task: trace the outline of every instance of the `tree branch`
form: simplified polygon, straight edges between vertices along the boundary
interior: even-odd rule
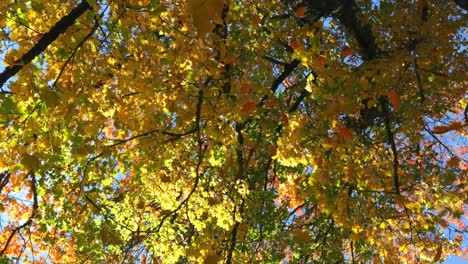
[[[31,178],[31,190],[33,194],[33,203],[32,210],[31,214],[26,222],[19,226],[13,229],[13,230],[10,234],[3,248],[0,252],[0,256],[4,256],[6,251],[14,236],[24,228],[32,224],[33,219],[36,215],[38,208],[38,193],[37,193],[35,173],[34,171],[30,171],[28,174]]]
[[[10,174],[7,170],[6,172],[1,172],[0,175],[0,194],[3,189],[8,183],[10,178]]]
[[[19,72],[24,66],[28,64],[33,60],[40,54],[75,22],[77,18],[87,11],[93,9],[86,0],[84,0],[74,8],[65,16],[52,27],[49,32],[45,33],[39,41],[27,52],[19,59],[15,61],[13,65],[8,66],[0,75],[0,87],[2,87],[8,80],[10,78]]]
[[[365,60],[371,60],[377,58],[379,53],[379,50],[375,42],[375,38],[372,33],[370,25],[363,23],[361,19],[357,18],[360,11],[354,0],[342,0],[342,6],[341,11],[338,16],[338,18],[343,24],[347,28],[353,33],[361,49],[362,58]]]
[[[226,264],[231,264],[232,262],[232,256],[236,245],[237,235],[238,228],[240,224],[239,222],[236,222],[231,233],[231,237],[230,246],[227,257],[226,262]]]
[[[414,69],[418,86],[420,97],[421,103],[423,103],[425,99],[425,95],[424,94],[422,80],[420,76],[419,69],[419,68],[416,57],[414,59]]]
[[[395,192],[398,195],[400,195],[400,188],[398,171],[399,163],[398,158],[398,154],[394,137],[394,135],[391,129],[390,119],[387,102],[383,102],[382,107],[384,115],[384,120],[388,143],[390,144],[392,152],[393,158],[393,177]]]
[[[149,233],[158,232],[162,227],[167,219],[172,215],[176,213],[187,203],[198,187],[201,176],[206,172],[200,172],[201,164],[202,166],[204,152],[206,151],[206,146],[204,147],[201,131],[201,124],[200,126],[201,119],[203,99],[204,94],[203,87],[199,87],[199,91],[198,96],[196,114],[196,128],[198,140],[198,149],[197,162],[195,172],[195,181],[193,186],[191,190],[187,196],[175,209],[171,211],[167,214],[163,216],[159,224],[154,230],[149,230],[145,232]],[[205,86],[209,83],[210,79],[205,82]]]
[[[455,2],[458,6],[466,11],[468,11],[468,0],[454,0]]]
[[[282,65],[282,66],[286,66],[289,64],[285,62],[284,62],[268,56],[266,55],[262,56],[262,58],[266,60],[275,64]]]
[[[274,80],[270,89],[271,89],[274,94],[278,88],[282,83],[296,68],[300,63],[300,61],[296,59],[293,60],[293,61],[286,65],[285,66],[283,72]]]

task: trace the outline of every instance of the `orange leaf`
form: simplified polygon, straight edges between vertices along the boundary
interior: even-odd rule
[[[252,23],[254,27],[258,26],[258,24],[259,24],[261,20],[259,16],[258,15],[254,15]]]
[[[352,134],[351,130],[346,128],[340,127],[339,129],[338,127],[338,132],[341,136],[347,140],[351,138]]]
[[[224,61],[223,59],[224,64],[230,64],[236,60],[237,58],[236,56],[232,55],[227,55],[224,59]]]
[[[252,102],[249,102],[245,103],[242,107],[242,113],[248,114],[254,112],[256,109],[256,103],[251,101]]]
[[[292,49],[296,50],[299,49],[299,46],[297,42],[293,41],[291,41],[290,45]]]
[[[323,55],[319,55],[318,57],[317,55],[317,59],[316,57],[317,61],[319,61],[321,63],[323,63],[327,61],[326,57]]]
[[[392,90],[388,92],[388,97],[390,102],[395,110],[398,110],[400,106],[400,97],[396,91]]]
[[[244,95],[248,93],[250,89],[250,85],[246,83],[243,83],[241,86],[240,91],[240,95]]]
[[[463,127],[462,123],[455,121],[451,123],[449,127],[453,130],[457,130]]]
[[[343,57],[351,56],[353,53],[354,52],[350,49],[347,49],[345,50],[341,53],[342,58]]]
[[[289,123],[287,115],[283,112],[281,112],[280,116],[282,120],[285,125],[288,125]]]
[[[435,126],[432,130],[433,133],[437,134],[441,134],[446,133],[452,130],[452,128],[448,126]]]
[[[276,106],[278,105],[278,101],[276,100],[272,100],[265,102],[264,106],[267,108]]]
[[[459,166],[459,164],[460,160],[456,157],[452,157],[452,158],[449,159],[451,160],[448,160],[446,165],[449,167],[455,167]]]
[[[272,156],[276,155],[277,150],[277,146],[276,144],[272,144],[272,146],[271,144],[268,150],[268,154],[271,156]]]
[[[296,10],[296,15],[301,18],[304,16],[305,12],[305,8],[302,6],[300,7]]]
[[[442,245],[439,245],[436,251],[436,253],[433,260],[434,263],[438,262],[440,260],[442,253]]]

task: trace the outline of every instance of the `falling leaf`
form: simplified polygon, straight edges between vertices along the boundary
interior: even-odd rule
[[[398,110],[400,106],[400,97],[396,91],[394,90],[392,90],[388,92],[388,97],[390,102],[395,110]]]

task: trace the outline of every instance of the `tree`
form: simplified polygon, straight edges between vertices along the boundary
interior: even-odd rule
[[[17,1],[7,0],[0,2],[1,53],[5,65],[0,74],[0,208],[1,212],[0,257],[38,263],[279,263],[436,263],[451,254],[461,255],[467,212],[467,132],[468,115],[466,87],[466,1],[417,0],[409,1],[337,0],[318,1],[148,0]]]

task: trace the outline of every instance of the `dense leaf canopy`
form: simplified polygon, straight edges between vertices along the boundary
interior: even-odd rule
[[[398,1],[350,0],[69,0],[1,0],[0,5],[0,55],[4,62],[0,70],[0,257],[25,263],[412,263],[436,263],[453,254],[464,255],[462,241],[466,237],[467,171],[467,1],[429,0]]]

